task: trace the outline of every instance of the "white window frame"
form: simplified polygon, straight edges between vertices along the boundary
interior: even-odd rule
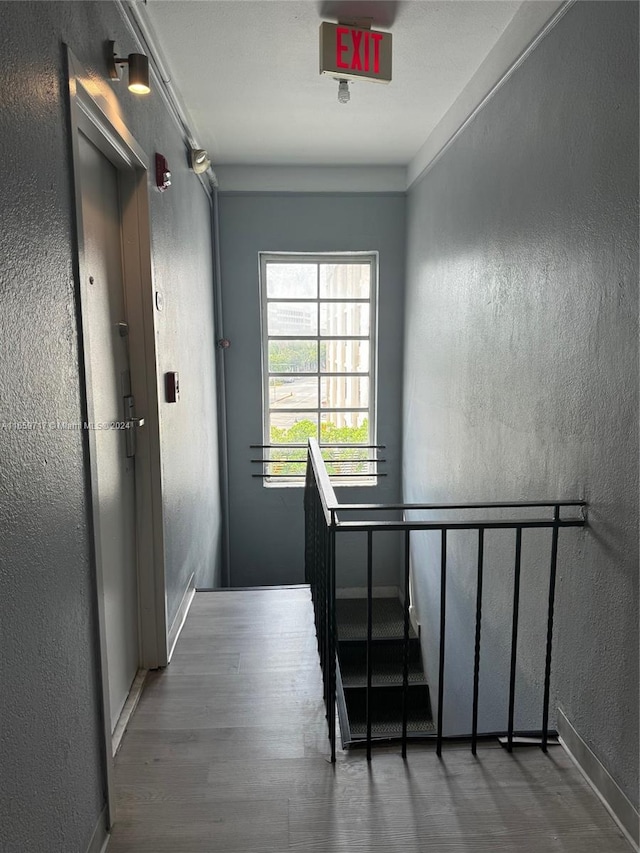
[[[307,253],[259,252],[259,276],[261,303],[262,405],[264,457],[265,461],[263,483],[266,487],[304,486],[304,474],[283,478],[269,477],[270,467],[268,461],[271,442],[270,432],[269,381],[272,376],[292,376],[288,373],[268,372],[268,348],[270,340],[310,340],[314,341],[341,340],[367,340],[369,344],[369,364],[367,373],[321,373],[319,358],[315,372],[303,373],[302,376],[317,376],[319,391],[321,378],[329,376],[356,376],[369,378],[369,404],[367,409],[362,408],[322,409],[320,393],[317,408],[286,409],[287,412],[306,414],[316,413],[318,425],[317,437],[321,448],[334,446],[320,442],[321,415],[327,411],[366,412],[369,426],[368,457],[375,459],[376,453],[375,446],[377,442],[377,335],[379,256],[378,251]],[[267,267],[268,263],[291,264],[309,263],[318,265],[318,280],[320,264],[333,263],[356,264],[369,263],[371,267],[369,298],[324,298],[320,297],[319,280],[316,298],[267,298]],[[320,304],[325,303],[342,303],[369,303],[369,336],[320,336]],[[273,302],[302,303],[306,304],[315,303],[318,307],[318,322],[316,335],[304,335],[268,336],[268,304]],[[357,477],[347,477],[333,476],[335,486],[371,486],[377,484],[377,463],[372,463],[373,472]],[[354,448],[366,446],[354,444]]]

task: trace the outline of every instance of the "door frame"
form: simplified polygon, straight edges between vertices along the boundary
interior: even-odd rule
[[[117,169],[121,191],[123,285],[129,332],[129,348],[132,392],[135,398],[137,415],[145,418],[145,426],[138,430],[135,467],[136,551],[138,591],[139,667],[145,669],[162,667],[168,664],[167,626],[158,381],[148,188],[148,157],[123,122],[117,100],[106,84],[90,76],[67,46],[68,75],[70,102],[70,128],[77,238],[76,292],[78,296],[79,365],[82,402],[86,421],[92,422],[94,407],[86,316],[89,284],[84,244],[79,146],[79,134],[83,133]],[[102,714],[103,722],[108,827],[115,821],[115,799],[112,778],[113,758],[110,718],[103,574],[98,544],[100,532],[96,470],[96,444],[94,431],[87,429],[83,431],[88,460],[88,483],[90,502],[92,565],[95,570]]]

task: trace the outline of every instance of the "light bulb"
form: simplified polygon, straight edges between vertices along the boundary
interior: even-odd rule
[[[339,80],[338,95],[338,103],[348,103],[350,99],[350,94],[348,81],[343,79],[344,80]]]
[[[149,78],[149,68],[148,57],[143,54],[131,53],[128,57],[128,62],[129,82],[128,89],[132,92],[138,94],[146,94],[150,93]]]

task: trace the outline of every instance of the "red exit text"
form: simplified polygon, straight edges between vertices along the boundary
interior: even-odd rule
[[[383,33],[366,31],[338,26],[336,30],[336,64],[338,68],[363,71],[372,71],[377,75],[380,71],[380,43],[383,38]]]
[[[367,79],[372,81],[385,83],[391,81],[391,59],[392,37],[391,33],[378,31],[341,24],[323,22],[320,28],[320,73],[330,75],[338,79]]]

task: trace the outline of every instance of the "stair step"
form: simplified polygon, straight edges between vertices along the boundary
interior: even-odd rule
[[[373,598],[372,603],[372,639],[370,650],[372,667],[371,714],[372,737],[382,739],[401,737],[403,709],[403,672],[405,648],[404,635],[405,615],[403,606],[398,598]],[[346,744],[366,739],[367,599],[337,599],[336,604],[340,687],[339,692],[339,717]],[[434,730],[428,687],[423,669],[420,639],[409,625],[408,659],[409,677],[407,697],[407,730],[412,736],[432,734]]]
[[[395,668],[401,672],[403,667],[404,653],[404,644],[402,639],[384,640],[378,639],[372,641],[371,648],[373,669],[388,669]],[[342,665],[350,669],[359,668],[366,672],[367,649],[366,640],[341,640],[339,644],[339,654]],[[422,668],[422,662],[420,642],[417,638],[410,638],[408,650],[410,667]]]
[[[402,604],[398,598],[374,598],[372,604],[373,613],[372,628],[372,635],[374,639],[401,639],[404,635],[404,612]],[[367,639],[367,599],[336,599],[336,615],[339,640],[356,640]],[[410,637],[416,638],[415,632],[410,625]]]
[[[400,738],[402,735],[402,723],[392,719],[393,720],[383,720],[372,722],[372,738]],[[429,735],[435,733],[435,726],[432,719],[425,718],[418,720],[407,719],[407,732],[413,736],[420,735]],[[362,740],[366,739],[366,720],[350,720],[350,731],[352,741]]]
[[[403,676],[403,668],[402,661],[386,660],[379,661],[374,659],[372,670],[372,685],[376,687],[381,686],[402,686]],[[367,682],[366,669],[366,658],[364,667],[357,661],[350,662],[341,659],[341,672],[343,685],[345,689],[365,687]],[[426,681],[420,660],[410,661],[408,676],[410,684],[426,685]]]
[[[402,690],[397,688],[380,687],[371,693],[372,704],[371,711],[373,736],[387,737],[400,736],[402,729]],[[408,694],[408,713],[407,730],[413,734],[421,732],[428,733],[434,731],[428,688],[424,685],[411,685]],[[345,698],[350,730],[352,739],[366,736],[366,695],[364,690],[345,690]]]

